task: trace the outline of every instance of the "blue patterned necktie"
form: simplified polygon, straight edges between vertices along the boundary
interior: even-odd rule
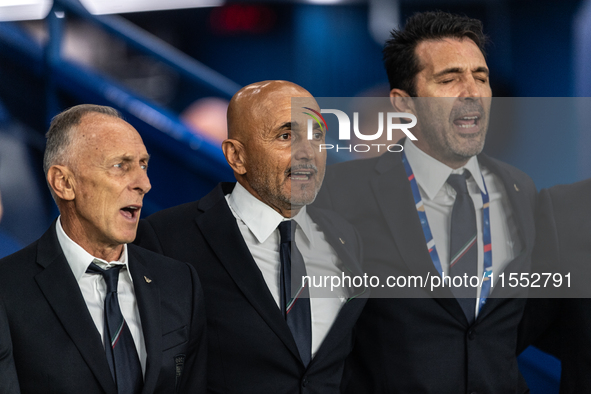
[[[280,289],[280,295],[281,311],[291,331],[299,352],[301,358],[304,365],[307,367],[311,359],[311,347],[312,339],[310,303],[308,286],[302,286],[302,279],[306,274],[306,270],[303,258],[295,244],[295,229],[297,225],[294,221],[290,220],[281,222],[278,227],[281,236],[280,247],[281,272]],[[292,288],[299,290],[293,292],[294,296],[292,298]]]
[[[455,276],[468,277],[477,276],[478,253],[477,250],[477,237],[476,214],[472,199],[469,194],[466,181],[470,174],[467,170],[462,174],[451,174],[446,182],[454,188],[457,194],[453,207],[451,221],[450,244],[450,263],[449,276]],[[469,323],[472,324],[475,318],[476,298],[477,293],[476,288],[470,287],[456,287],[452,286],[451,290],[455,296],[466,316]]]
[[[141,366],[135,345],[130,331],[122,315],[118,300],[117,289],[119,273],[124,266],[120,265],[115,266],[107,270],[103,270],[93,262],[85,272],[93,274],[101,274],[105,281],[107,288],[104,306],[104,341],[106,356],[112,375],[117,387],[118,394],[138,394],[142,391],[143,381]]]

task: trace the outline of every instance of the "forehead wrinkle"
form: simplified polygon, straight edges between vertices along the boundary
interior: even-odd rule
[[[99,113],[92,113],[92,112],[84,115],[74,131],[74,140],[79,141],[81,145],[79,149],[75,149],[78,159],[84,156],[92,157],[100,162],[105,162],[106,160],[123,159],[127,156],[134,157],[134,153],[130,154],[129,150],[139,147],[146,150],[140,135],[130,124],[119,118]],[[114,142],[121,138],[125,142],[125,147]],[[90,156],[93,152],[98,152],[96,156]]]

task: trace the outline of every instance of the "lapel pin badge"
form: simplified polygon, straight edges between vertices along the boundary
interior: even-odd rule
[[[517,192],[519,192],[520,191],[516,184],[514,184],[514,187]]]
[[[144,278],[146,282],[147,284],[148,282],[148,284],[152,282],[152,280],[145,276],[144,277]]]
[[[345,244],[345,241],[341,238],[339,237],[340,242],[343,244]]]

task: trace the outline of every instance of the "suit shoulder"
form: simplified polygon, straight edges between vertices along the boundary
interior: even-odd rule
[[[40,266],[36,263],[38,250],[38,241],[37,241],[20,250],[10,255],[0,259],[0,269],[3,273],[0,276],[0,295],[7,297],[12,297],[17,293],[19,289],[26,287],[40,270]]]
[[[484,155],[485,161],[484,165],[490,167],[490,163],[500,169],[504,172],[510,175],[519,185],[524,186],[530,191],[536,193],[537,190],[533,181],[530,176],[521,170],[509,164],[494,158],[489,157]]]
[[[570,184],[558,185],[542,190],[542,193],[546,193],[550,196],[554,206],[560,206],[569,207],[568,210],[575,210],[574,206],[582,204],[586,207],[588,205],[589,197],[591,194],[591,179],[585,180]]]
[[[521,170],[514,166],[497,159],[490,157],[487,156],[488,161],[490,161],[509,173],[513,176],[520,179],[525,180],[526,180],[533,183],[531,177]]]
[[[0,259],[0,269],[4,269],[10,267],[16,266],[15,268],[19,266],[23,266],[25,261],[35,261],[37,253],[37,249],[38,241],[36,241],[22,249],[12,254]]]
[[[331,210],[315,206],[308,207],[309,211],[313,216],[325,218],[323,219],[328,222],[330,226],[334,228],[338,228],[342,230],[349,230],[354,231],[355,227],[339,214]]]
[[[376,171],[376,166],[380,157],[366,159],[360,159],[334,164],[327,167],[326,173],[320,193],[323,194],[320,199],[321,203],[314,204],[317,206],[326,205],[321,202],[327,197],[324,194],[330,195],[330,194],[339,195],[350,191],[352,187],[356,187],[367,182],[371,179],[371,175]]]
[[[145,220],[152,224],[164,224],[172,222],[175,223],[189,219],[191,219],[198,215],[199,211],[199,200],[198,200],[165,209],[148,216]]]
[[[364,173],[368,171],[373,171],[381,157],[381,156],[378,157],[352,160],[344,162],[333,164],[327,167],[326,174],[332,178],[336,176],[356,174],[360,173]]]
[[[151,266],[155,265],[160,268],[164,268],[168,270],[173,270],[177,269],[183,271],[190,265],[186,263],[154,252],[137,245],[132,244],[128,244],[128,248],[129,252],[138,256],[145,261],[149,261]]]
[[[582,195],[587,194],[587,199],[591,192],[591,178],[570,184],[566,184],[556,185],[548,189],[548,192],[553,196],[560,197],[564,197]]]

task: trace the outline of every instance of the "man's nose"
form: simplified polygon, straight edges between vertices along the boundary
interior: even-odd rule
[[[151,188],[151,185],[146,169],[142,168],[139,166],[134,175],[135,175],[132,186],[133,189],[139,191],[141,195],[148,193]]]
[[[464,81],[460,95],[460,97],[471,98],[477,98],[482,97],[482,90],[473,76],[468,76]]]
[[[311,141],[304,137],[305,138],[299,138],[294,142],[292,144],[292,155],[293,159],[300,160],[312,160],[314,156],[315,151]]]

